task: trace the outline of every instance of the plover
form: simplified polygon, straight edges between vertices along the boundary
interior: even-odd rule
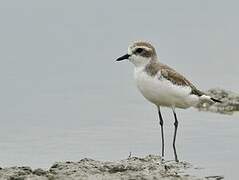
[[[159,123],[161,128],[162,152],[162,157],[164,157],[164,141],[163,120],[160,109],[161,106],[168,107],[172,109],[175,121],[174,122],[173,150],[174,150],[175,161],[178,162],[178,159],[175,144],[178,126],[178,122],[176,113],[175,108],[180,108],[185,109],[190,107],[195,106],[202,101],[209,101],[215,103],[222,102],[218,100],[197,89],[193,84],[182,75],[176,71],[172,68],[160,62],[155,49],[150,43],[141,41],[137,41],[128,47],[128,53],[118,58],[116,61],[121,61],[127,59],[134,64],[134,77],[138,88],[144,97],[151,102],[157,106],[159,119]]]

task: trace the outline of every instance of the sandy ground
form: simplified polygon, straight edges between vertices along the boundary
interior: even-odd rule
[[[160,156],[153,155],[149,155],[143,158],[133,157],[123,160],[111,162],[104,162],[86,158],[81,160],[78,162],[60,162],[56,163],[48,170],[37,169],[33,170],[29,167],[16,167],[4,168],[0,170],[0,179],[17,180],[64,180],[68,179],[73,180],[99,180],[122,180],[126,179],[135,180],[139,179],[152,180],[158,180],[156,179],[165,180],[199,180],[203,179],[212,180],[219,180],[224,178],[220,176],[200,177],[196,177],[192,175],[186,173],[186,170],[191,169],[197,169],[192,167],[193,166],[186,162],[181,162],[177,163],[173,161],[166,162],[161,159]]]

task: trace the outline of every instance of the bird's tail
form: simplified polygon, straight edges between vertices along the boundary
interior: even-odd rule
[[[208,95],[203,95],[199,97],[201,98],[200,99],[203,101],[208,101],[216,103],[221,103],[223,102],[219,100],[212,97]]]
[[[222,103],[222,101],[211,97],[210,99],[215,102],[218,103]]]

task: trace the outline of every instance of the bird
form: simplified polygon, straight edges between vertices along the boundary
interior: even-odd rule
[[[221,103],[221,101],[212,97],[211,96],[196,88],[196,86],[186,78],[175,70],[167,65],[162,63],[158,58],[156,50],[152,44],[146,41],[136,41],[129,45],[128,50],[126,54],[116,59],[118,61],[129,60],[134,66],[134,77],[137,86],[142,95],[149,101],[157,107],[159,122],[161,129],[161,153],[162,159],[164,156],[164,121],[161,112],[161,107],[166,107],[171,108],[174,116],[174,127],[173,142],[174,158],[176,162],[179,162],[175,145],[177,133],[178,125],[178,120],[175,108],[186,109],[190,107],[195,107],[199,102]]]

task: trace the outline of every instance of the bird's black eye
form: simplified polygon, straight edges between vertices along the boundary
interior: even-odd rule
[[[141,48],[137,48],[135,52],[140,53],[144,50]]]

